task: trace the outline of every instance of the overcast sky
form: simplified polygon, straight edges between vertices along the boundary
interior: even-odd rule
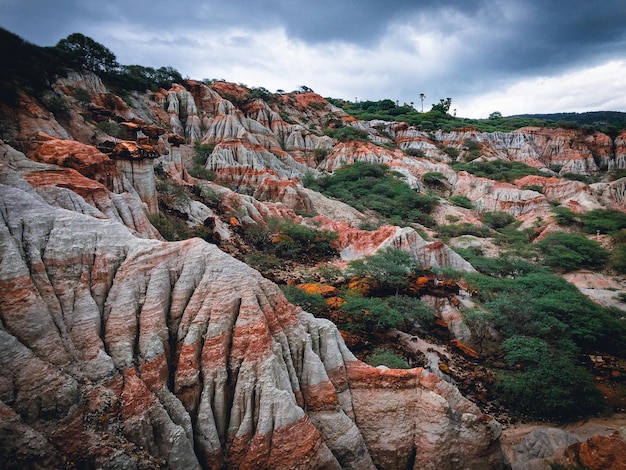
[[[452,97],[452,107],[462,117],[485,118],[494,110],[506,115],[525,113],[574,112],[605,110],[626,111],[626,0],[412,0],[97,0],[0,0],[0,25],[39,46],[49,46],[77,31],[107,46],[123,65],[172,66],[183,75],[196,79],[215,78],[275,90],[293,91],[303,84],[324,96],[354,100],[377,100],[387,98],[420,106],[419,93],[425,93],[424,111],[441,98]]]

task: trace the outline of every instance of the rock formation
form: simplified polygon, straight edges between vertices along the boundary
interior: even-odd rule
[[[44,200],[21,174],[33,174],[23,158],[5,159],[1,168],[0,279],[0,367],[0,412],[3,461],[16,468],[61,466],[112,467],[181,468],[375,468],[497,468],[502,465],[498,422],[485,416],[452,385],[419,368],[405,371],[375,369],[356,360],[345,346],[335,326],[289,305],[277,287],[243,264],[197,238],[175,243],[138,238],[118,221],[82,210],[88,203],[62,208]]]
[[[158,212],[155,171],[195,195],[167,206],[190,226],[212,227],[214,240],[234,242],[237,230],[278,217],[337,232],[336,247],[343,263],[391,246],[408,252],[423,266],[448,267],[470,272],[475,269],[442,241],[423,238],[416,228],[384,225],[370,232],[357,227],[373,218],[301,185],[306,174],[321,175],[357,161],[390,165],[416,191],[425,192],[424,174],[438,171],[446,181],[440,194],[469,197],[475,209],[442,204],[436,219],[480,224],[477,211],[506,211],[527,225],[550,217],[551,203],[558,202],[579,212],[601,207],[624,209],[626,178],[589,184],[555,177],[567,173],[591,175],[626,167],[626,137],[559,129],[527,128],[508,133],[484,133],[471,129],[428,133],[404,123],[356,120],[311,91],[272,95],[271,99],[252,98],[250,88],[225,82],[206,84],[190,80],[160,90],[129,94],[125,101],[109,91],[98,77],[88,72],[70,72],[40,99],[19,93],[15,119],[2,135],[14,145],[0,144],[0,405],[0,457],[11,468],[216,468],[493,469],[503,467],[499,424],[479,411],[453,384],[424,369],[396,370],[369,367],[352,356],[335,326],[289,304],[276,285],[214,246],[197,238],[175,243],[164,242],[146,215]],[[479,162],[497,159],[525,162],[545,173],[505,184],[451,169],[447,162],[467,160],[470,141],[480,152]],[[192,177],[188,171],[196,142],[212,146],[204,167],[217,175],[216,183]],[[457,339],[470,337],[456,303],[437,310]],[[367,133],[367,141],[336,141],[323,130],[347,126]],[[62,116],[47,109],[45,101],[55,98],[67,105]],[[571,461],[581,462],[593,443],[579,448]]]

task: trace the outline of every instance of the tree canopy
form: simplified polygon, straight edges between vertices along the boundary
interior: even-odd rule
[[[59,41],[55,47],[58,49],[66,52],[71,62],[70,67],[82,68],[97,73],[103,73],[107,74],[116,70],[119,66],[115,55],[106,47],[91,38],[79,33],[72,33],[66,38]]]

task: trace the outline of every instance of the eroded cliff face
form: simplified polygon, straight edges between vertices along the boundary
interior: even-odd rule
[[[625,133],[613,140],[601,133],[583,136],[571,131],[531,128],[509,133],[480,133],[474,130],[426,133],[402,123],[356,121],[315,93],[283,94],[268,100],[247,98],[249,90],[236,84],[186,81],[167,90],[129,94],[124,102],[91,73],[71,73],[54,86],[69,108],[63,117],[53,115],[36,99],[21,94],[15,127],[7,135],[28,157],[5,144],[0,145],[0,376],[0,457],[20,467],[185,468],[380,468],[469,469],[502,468],[499,425],[462,396],[453,385],[418,367],[407,371],[374,369],[354,359],[332,322],[315,318],[288,304],[276,286],[245,265],[199,239],[166,244],[146,216],[157,211],[154,164],[171,182],[218,197],[219,208],[191,199],[172,202],[167,206],[190,226],[212,226],[215,239],[234,244],[239,228],[279,217],[338,232],[336,246],[344,263],[390,246],[407,251],[423,265],[473,271],[473,267],[439,240],[427,241],[413,228],[384,225],[372,232],[357,228],[371,217],[302,186],[305,174],[320,175],[357,161],[389,164],[417,191],[426,192],[423,176],[431,171],[443,174],[446,196],[461,195],[471,199],[476,209],[506,211],[527,225],[551,218],[550,205],[556,201],[581,212],[604,206],[624,210],[626,179],[589,185],[556,177],[554,171],[588,174],[624,167]],[[445,147],[455,147],[463,160],[469,138],[480,146],[480,160],[501,159],[521,161],[545,171],[546,177],[526,177],[509,185],[451,169]],[[188,172],[196,142],[213,146],[204,166],[217,175],[216,183],[194,178]],[[481,225],[477,212],[441,201],[434,216],[445,225],[449,218]],[[340,142],[323,134],[325,128],[347,126],[366,132],[369,140]],[[456,338],[465,339],[459,310],[451,305],[438,309]],[[74,96],[78,88],[86,91],[91,101],[83,104]]]
[[[276,286],[240,262],[198,238],[174,243],[138,237],[115,218],[84,208],[93,207],[78,190],[72,206],[42,196],[42,186],[29,185],[54,169],[51,164],[34,163],[5,145],[0,173],[0,320],[0,409],[2,458],[15,468],[50,468],[70,465],[109,468],[309,468],[499,468],[503,464],[499,441],[500,425],[463,397],[454,386],[419,368],[406,371],[374,369],[354,359],[332,322],[315,318],[288,303]]]

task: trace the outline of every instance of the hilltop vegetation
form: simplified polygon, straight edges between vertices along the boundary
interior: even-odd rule
[[[430,110],[423,112],[418,111],[418,105],[405,103],[401,105],[390,99],[385,99],[377,101],[366,101],[352,102],[340,99],[326,98],[332,103],[358,119],[367,120],[381,119],[379,120],[404,122],[426,131],[438,130],[450,131],[463,128],[473,127],[482,132],[507,132],[524,127],[538,127],[580,129],[588,132],[595,130],[615,135],[618,131],[626,128],[626,113],[613,112],[535,114],[520,115],[505,117],[495,110],[487,119],[472,119],[457,117],[451,113],[451,98],[441,99],[439,103],[432,104]]]

